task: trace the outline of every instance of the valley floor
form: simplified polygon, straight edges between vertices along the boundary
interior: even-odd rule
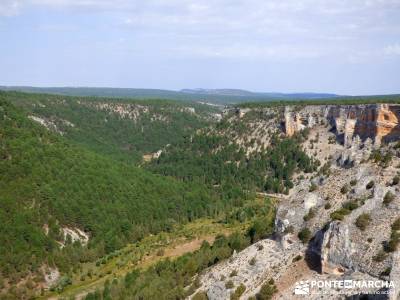
[[[116,278],[121,278],[134,269],[146,269],[164,259],[173,259],[188,253],[193,252],[199,249],[204,241],[212,244],[217,236],[222,234],[228,235],[236,231],[244,231],[249,225],[245,223],[239,223],[232,225],[226,225],[218,223],[211,219],[201,219],[182,226],[169,233],[163,232],[153,236],[147,237],[140,242],[128,245],[119,251],[120,255],[97,267],[94,263],[86,264],[83,266],[83,270],[74,276],[72,285],[68,287],[60,294],[51,293],[40,298],[52,300],[73,297],[78,300],[83,299],[88,293],[93,292],[97,289],[101,289],[106,281]],[[89,271],[93,274],[91,278],[81,281],[81,276]]]

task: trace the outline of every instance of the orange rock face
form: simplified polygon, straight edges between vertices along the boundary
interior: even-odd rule
[[[380,109],[378,110],[376,124],[377,131],[376,134],[377,138],[389,140],[394,140],[399,138],[400,136],[399,120],[400,116],[400,109],[397,105],[395,106],[385,105],[381,105]]]
[[[377,143],[384,141],[389,141],[400,140],[400,105],[392,104],[373,104],[371,105],[333,105],[321,106],[320,112],[326,112],[327,115],[319,117],[324,118],[335,127],[338,134],[344,134],[344,143],[351,143],[352,137],[358,136],[363,140],[370,138]],[[306,127],[311,127],[302,125],[302,121],[309,113],[310,108],[306,107],[298,113],[285,113],[285,133],[290,136]],[[313,113],[316,111],[314,106]]]

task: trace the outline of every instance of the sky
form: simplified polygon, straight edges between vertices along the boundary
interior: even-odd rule
[[[400,93],[400,0],[175,0],[0,0],[0,85],[59,86],[82,86],[178,89],[187,88],[234,88],[268,92],[325,92],[352,95]]]

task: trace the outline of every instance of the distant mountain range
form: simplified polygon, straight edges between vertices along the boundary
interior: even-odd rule
[[[217,95],[239,97],[252,97],[269,98],[300,99],[311,99],[330,98],[337,97],[340,95],[328,93],[288,93],[266,92],[253,92],[245,90],[239,89],[205,89],[199,88],[197,89],[183,89],[179,92],[191,94],[210,95]]]
[[[230,104],[235,104],[245,102],[253,102],[279,100],[303,100],[339,97],[335,94],[321,93],[283,93],[261,92],[254,92],[238,89],[183,89],[179,91],[156,89],[117,88],[80,87],[41,87],[19,86],[0,86],[0,90],[29,92],[30,93],[44,93],[65,95],[74,96],[92,96],[141,99],[168,99],[192,101],[199,101],[225,105]]]

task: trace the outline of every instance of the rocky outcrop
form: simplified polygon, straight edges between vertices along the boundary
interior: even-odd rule
[[[372,140],[368,137],[363,143],[361,139],[358,135],[354,137],[345,137],[344,141],[346,146],[342,151],[335,153],[334,159],[339,166],[344,167],[351,167],[359,164],[363,161],[367,160],[369,158],[372,151],[374,147]]]
[[[331,223],[330,224],[328,230],[325,232],[322,244],[321,251],[321,258],[322,272],[328,274],[338,274],[343,273],[347,269],[353,269],[353,264],[351,256],[354,251],[350,239],[349,227],[345,224],[336,221]]]
[[[400,116],[400,105],[396,104],[372,104],[370,105],[332,105],[310,106],[305,106],[295,112],[289,107],[285,109],[284,118],[284,127],[285,133],[289,136],[308,127],[312,127],[322,121],[330,124],[337,134],[345,144],[350,144],[354,136],[359,136],[363,141],[370,137],[377,145],[383,141],[387,142],[400,139],[400,126],[399,122]]]
[[[310,107],[305,111],[301,110],[301,111],[292,112],[292,107],[285,107],[284,118],[284,124],[285,128],[284,128],[286,135],[291,136],[295,133],[300,131],[306,128],[310,128],[317,124],[318,119],[321,115],[321,111],[320,108],[315,106],[316,107]]]
[[[234,254],[229,260],[226,260],[206,270],[199,278],[201,287],[187,299],[191,299],[199,291],[206,292],[209,300],[229,300],[231,295],[240,284],[246,285],[246,290],[240,299],[247,299],[257,293],[263,283],[270,278],[277,280],[285,273],[295,257],[303,253],[304,249],[303,245],[298,243],[294,243],[284,251],[276,241],[266,239],[258,242],[239,252]],[[233,282],[233,287],[230,287],[225,284],[229,281]]]

